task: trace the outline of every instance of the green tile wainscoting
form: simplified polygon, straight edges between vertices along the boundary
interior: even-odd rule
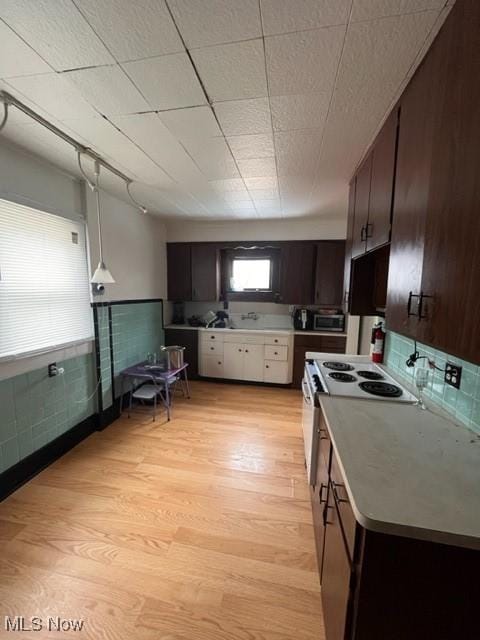
[[[65,374],[49,378],[46,366],[39,369],[0,381],[0,472],[4,471],[65,433],[97,412],[95,361],[93,352],[57,362],[57,367],[64,367]]]
[[[426,356],[434,361],[437,366],[444,370],[447,361],[460,365],[462,369],[461,389],[457,389],[444,383],[444,375],[442,371],[430,370],[430,380],[424,394],[453,416],[460,422],[480,434],[480,367],[417,342],[417,349],[421,356]],[[406,359],[414,352],[414,341],[394,332],[387,331],[385,355],[385,364],[391,368],[396,374],[414,384],[415,367],[406,367]],[[416,366],[426,366],[425,361],[420,360]]]
[[[149,353],[159,353],[159,349],[164,343],[163,316],[163,304],[161,300],[143,302],[136,302],[121,304],[116,303],[111,305],[112,330],[113,367],[115,378],[115,399],[121,395],[121,384],[118,376],[119,372],[127,367],[146,359]]]

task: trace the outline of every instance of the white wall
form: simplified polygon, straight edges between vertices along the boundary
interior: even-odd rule
[[[137,209],[101,190],[100,196],[101,202],[103,245],[104,261],[117,282],[107,286],[104,296],[96,300],[112,300],[154,298],[166,298],[167,292],[166,267],[166,231],[164,223],[154,216],[141,214]],[[99,259],[97,218],[95,196],[89,188],[85,186],[90,249],[90,256],[92,273],[96,269]]]
[[[49,163],[29,154],[11,143],[0,137],[0,197],[9,200],[70,218],[77,219],[84,216],[83,191],[81,184],[77,179],[63,172]]]
[[[317,217],[279,220],[238,221],[226,222],[175,222],[171,221],[167,222],[167,238],[168,242],[249,240],[275,240],[342,239],[346,237],[346,211],[345,218],[322,216]]]

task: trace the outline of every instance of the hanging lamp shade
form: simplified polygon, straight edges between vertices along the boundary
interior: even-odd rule
[[[114,279],[104,262],[100,261],[91,279],[91,284],[109,284],[116,283]]]

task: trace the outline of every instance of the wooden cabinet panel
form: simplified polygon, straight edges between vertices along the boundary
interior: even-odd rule
[[[191,261],[191,245],[186,243],[167,243],[167,268],[168,290],[168,299],[172,301],[187,301],[192,299]]]
[[[166,346],[177,345],[185,347],[184,360],[189,363],[188,372],[187,371],[189,378],[196,378],[198,375],[198,331],[194,329],[165,329],[165,342]]]
[[[315,267],[316,247],[314,243],[298,242],[289,242],[282,245],[280,256],[280,301],[285,304],[312,304],[314,300],[314,287]]]
[[[425,229],[428,206],[432,162],[434,126],[436,116],[442,100],[443,84],[442,78],[443,70],[439,68],[439,57],[434,47],[430,52],[408,86],[401,99],[401,108],[393,214],[392,238],[390,256],[386,318],[389,329],[414,337],[419,337],[419,323],[417,315],[418,296],[421,291],[425,238]]]
[[[340,521],[331,489],[328,498],[322,573],[322,585],[321,592],[327,640],[345,640],[346,634],[350,596],[351,567],[344,541]]]
[[[191,248],[191,267],[192,289],[192,301],[217,301],[219,297],[220,278],[219,271],[219,250],[215,244],[192,243]]]
[[[436,61],[436,96],[441,92],[441,108],[433,119],[433,145],[422,279],[423,302],[421,312],[424,317],[419,323],[419,336],[422,341],[446,352],[480,364],[480,182],[479,177],[480,155],[480,120],[479,115],[480,93],[480,2],[462,1],[455,8],[456,19],[447,22],[435,42],[431,54]]]
[[[349,190],[348,218],[347,221],[347,233],[345,245],[344,281],[343,288],[343,307],[345,313],[349,311],[350,300],[352,251],[354,228],[355,203],[356,189],[356,178],[354,177],[350,183]]]
[[[311,489],[312,509],[314,532],[319,570],[320,582],[322,577],[326,514],[326,509],[328,501],[331,442],[322,412],[320,412],[320,416],[318,428],[319,434],[319,443],[317,457],[317,464],[315,482],[315,486]]]
[[[309,351],[314,351],[330,353],[345,353],[346,343],[346,337],[340,336],[323,336],[295,335],[294,340],[294,348],[293,377],[292,386],[296,388],[301,388],[301,382],[303,377],[306,353]]]
[[[365,160],[359,170],[356,176],[355,203],[355,210],[352,241],[352,256],[353,258],[364,253],[366,249],[366,234],[368,218],[370,197],[372,158],[372,153],[370,153]]]
[[[315,304],[327,307],[341,307],[343,302],[343,290],[345,259],[345,241],[341,240],[325,241],[317,243],[316,252],[315,302]]]
[[[372,162],[370,196],[366,234],[366,248],[368,252],[390,241],[395,165],[398,118],[398,109],[394,109],[387,119],[376,139],[373,149],[373,158]]]

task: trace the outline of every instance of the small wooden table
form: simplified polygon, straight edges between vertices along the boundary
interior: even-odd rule
[[[135,380],[150,381],[162,388],[165,394],[159,389],[159,394],[164,405],[166,407],[168,420],[170,420],[171,408],[171,401],[170,386],[176,379],[180,379],[185,386],[183,387],[186,392],[186,397],[190,399],[190,394],[187,373],[188,363],[184,363],[181,367],[167,370],[163,370],[160,366],[151,365],[146,362],[142,362],[126,368],[119,373],[122,379],[120,413],[122,413],[123,407],[123,398],[125,390],[125,381],[128,379]]]

